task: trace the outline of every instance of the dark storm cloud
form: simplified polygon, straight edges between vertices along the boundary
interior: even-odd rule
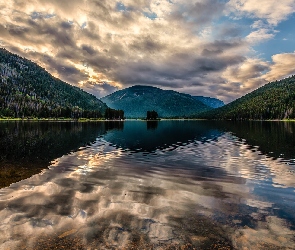
[[[244,42],[243,42],[239,40],[235,41],[221,40],[217,40],[212,43],[210,43],[206,44],[206,48],[202,51],[202,55],[205,56],[215,56],[224,52],[244,45]]]
[[[128,51],[127,51],[123,48],[122,44],[116,44],[114,43],[110,45],[109,50],[105,50],[104,52],[107,53],[109,52],[109,54],[118,56],[119,57],[123,58],[128,56]]]
[[[51,22],[42,18],[35,20],[30,18],[26,19],[22,19],[21,26],[15,26],[11,25],[7,27],[10,34],[14,37],[18,37],[29,41],[33,44],[40,43],[42,44],[47,42],[52,44],[52,45],[57,47],[66,46],[75,48],[76,44],[73,39],[74,31],[71,31],[72,28],[70,24],[66,24],[66,22],[58,22],[60,21]]]
[[[80,52],[78,48],[74,47],[75,48],[71,47],[65,47],[67,48],[59,49],[57,52],[56,57],[60,59],[61,60],[69,59],[74,60],[75,60],[80,57]]]
[[[243,62],[245,59],[245,57],[241,56],[225,56],[223,57],[208,58],[210,57],[197,58],[195,61],[195,70],[197,70],[199,74],[206,74],[213,71],[216,72],[223,70],[229,66]]]
[[[131,49],[134,49],[138,51],[146,51],[150,53],[160,52],[165,46],[155,39],[150,36],[144,36],[146,37],[141,37],[136,39],[130,46]]]
[[[49,39],[52,44],[59,47],[66,46],[75,48],[76,46],[76,44],[73,38],[73,37],[72,33],[64,29],[61,28],[63,27],[58,28],[54,27],[51,27],[47,25],[44,25],[42,28],[43,34],[46,35],[46,38]]]
[[[91,56],[92,56],[98,53],[92,46],[86,45],[84,43],[81,47],[81,49],[87,53]]]
[[[157,65],[150,62],[149,63],[144,61],[131,64],[125,67],[121,66],[114,76],[126,84],[144,84],[148,85],[152,84],[156,86],[171,86],[172,88],[176,88],[192,86],[205,86],[203,82],[208,74],[220,72],[229,66],[242,62],[246,59],[241,56],[227,56],[210,58],[208,57],[197,57],[193,55],[180,53],[172,56],[167,60],[166,64]],[[183,60],[184,57],[187,60]]]
[[[11,41],[12,39],[15,43],[20,44],[18,43],[23,43],[23,50],[27,49],[27,47],[28,47],[34,43],[36,44],[38,43],[42,43],[42,40],[40,40],[40,37],[34,38],[31,34],[31,29],[27,27],[20,26],[12,24],[8,25],[4,26],[0,25],[0,32],[1,36],[0,39],[4,39],[2,40],[7,42],[4,44],[10,44],[6,41]],[[12,45],[8,46],[5,47],[9,48],[14,47],[19,47],[16,45]]]
[[[117,67],[119,62],[118,61],[114,56],[110,55],[106,52],[102,51],[104,52],[98,53],[94,56],[88,57],[85,62],[92,66],[94,68],[102,72],[104,72],[112,70],[116,67]]]
[[[99,84],[92,82],[88,81],[83,84],[83,89],[88,92],[99,98],[101,98],[110,94],[118,90],[119,89],[115,87],[108,84],[104,82],[103,82]]]
[[[65,30],[72,29],[72,24],[69,22],[61,22],[60,27]]]
[[[49,56],[43,56],[43,57],[42,61],[47,64],[47,68],[51,69],[52,72],[56,72],[57,74],[61,76],[61,79],[67,82],[71,82],[70,83],[74,82],[78,83],[78,82],[83,80],[87,80],[88,77],[82,72],[76,68],[67,64],[64,64],[58,59],[53,58]],[[36,53],[34,53],[35,55],[36,57]],[[38,55],[41,56],[43,55]]]
[[[76,45],[74,39],[75,35],[75,31],[73,25],[68,21],[64,21],[56,17],[51,19],[41,18],[37,19],[27,18],[23,18],[22,23],[22,27],[26,27],[26,31],[27,35],[33,38],[39,38],[40,36],[44,39],[43,43],[49,42],[54,44],[51,45],[58,47],[63,46],[75,47]]]
[[[10,35],[18,37],[22,37],[22,38],[26,36],[27,36],[27,34],[29,30],[28,28],[20,26],[13,25],[9,25],[8,27],[7,25],[7,29],[10,34]]]
[[[202,51],[202,55],[205,56],[215,56],[215,55],[223,53],[223,50],[217,48],[215,49],[205,49]]]
[[[87,22],[87,28],[81,30],[81,36],[84,37],[88,37],[86,38],[90,39],[96,43],[98,43],[101,39],[100,35],[99,34],[99,26],[93,22],[89,21],[91,22]]]

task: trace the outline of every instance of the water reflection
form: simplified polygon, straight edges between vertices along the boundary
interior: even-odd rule
[[[147,126],[147,130],[155,130],[159,127],[158,126],[159,121],[148,121],[146,122]]]
[[[66,248],[71,249],[114,249],[119,248],[136,249],[191,248],[204,249],[294,249],[294,229],[295,221],[293,213],[295,207],[293,166],[283,162],[281,158],[275,159],[262,153],[257,144],[251,146],[246,142],[247,138],[238,138],[236,132],[227,132],[229,128],[228,123],[178,122],[159,122],[157,129],[147,130],[147,124],[143,122],[126,122],[122,128],[109,130],[94,143],[77,151],[59,158],[46,170],[40,174],[1,190],[0,202],[0,243],[3,249],[20,249],[24,246],[28,249]]]
[[[289,164],[294,164],[293,160],[295,159],[295,122],[287,122],[253,121],[245,122],[226,122],[216,123],[220,130],[231,132],[238,137],[246,140],[246,143],[254,147],[258,147],[261,152],[271,157],[277,158],[281,158],[289,161]]]
[[[212,140],[222,134],[222,131],[218,130],[211,122],[203,121],[205,122],[189,121],[160,121],[162,122],[154,121],[147,121],[149,122],[142,121],[134,122],[125,122],[123,131],[109,131],[104,137],[104,139],[120,148],[126,149],[135,152],[149,152],[151,153],[158,149],[165,150],[173,150],[179,147],[184,146],[189,143],[195,141],[205,142],[207,140]]]
[[[50,165],[50,162],[63,155],[65,155],[72,151],[77,151],[80,147],[84,147],[94,142],[100,136],[106,133],[106,131],[116,129],[123,129],[123,122],[78,123],[70,122],[0,122],[0,179],[1,177],[0,187],[4,187],[10,184],[32,176]]]

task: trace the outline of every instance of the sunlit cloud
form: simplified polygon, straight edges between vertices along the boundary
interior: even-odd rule
[[[250,43],[259,43],[263,41],[268,40],[274,37],[275,35],[268,29],[258,29],[260,30],[256,30],[250,33],[246,38]]]
[[[293,75],[295,74],[295,51],[294,53],[290,53],[278,54],[272,56],[272,60],[273,62],[270,67],[270,71],[264,76],[267,81],[272,81]]]
[[[100,244],[112,244],[119,247],[125,247],[132,235],[132,230],[141,231],[150,243],[169,242],[173,239],[177,243],[186,243],[183,238],[192,235],[192,230],[185,230],[184,223],[179,219],[189,217],[189,221],[196,217],[202,222],[205,216],[206,224],[201,224],[202,228],[211,230],[212,234],[216,233],[218,222],[211,220],[212,216],[222,216],[227,219],[222,225],[222,230],[236,248],[252,248],[261,242],[276,246],[294,247],[294,234],[285,220],[276,216],[270,216],[268,211],[276,209],[276,205],[263,196],[255,194],[255,181],[269,181],[284,188],[295,186],[292,167],[264,155],[250,148],[245,142],[237,143],[230,133],[226,133],[209,143],[190,143],[185,147],[165,152],[165,168],[160,169],[158,164],[147,164],[122,149],[114,147],[102,139],[98,140],[90,147],[83,147],[77,151],[57,159],[47,170],[2,190],[0,198],[0,215],[3,219],[0,225],[0,244],[5,249],[17,249],[23,244],[33,249],[45,234],[47,241],[56,236],[60,239],[73,234],[76,239],[82,239],[84,244],[90,245],[95,239],[96,247]],[[242,226],[235,218],[245,214],[253,223],[253,227]],[[187,162],[189,167],[185,167],[186,161],[183,152],[197,156]],[[179,164],[179,160],[184,164],[182,168],[173,169],[173,164]],[[103,237],[88,237],[95,233]],[[153,157],[163,153],[159,149]],[[198,175],[200,170],[204,175]],[[212,166],[217,166],[212,171]],[[197,157],[199,153],[203,157]],[[198,230],[194,230],[197,236]]]
[[[250,84],[246,82],[232,82],[227,73],[233,68],[239,68],[245,61],[246,65],[252,59],[261,61],[261,69],[267,63],[253,47],[275,38],[277,33],[282,31],[277,29],[277,25],[288,18],[293,13],[294,1],[286,0],[278,6],[275,1],[263,1],[259,6],[251,0],[245,1],[198,0],[189,2],[182,0],[171,1],[161,0],[138,1],[128,0],[113,2],[91,0],[87,1],[74,0],[70,2],[58,1],[40,1],[8,0],[0,6],[0,20],[1,46],[35,61],[51,73],[73,85],[80,86],[88,92],[91,85],[91,93],[100,96],[116,88],[120,89],[136,84],[151,85],[167,89],[174,89],[186,93],[218,97],[227,102],[236,98],[238,93],[242,95],[261,85],[264,81],[257,81],[257,71],[248,72]],[[252,24],[245,29],[243,18],[249,18]],[[101,92],[102,83],[110,86]],[[266,74],[264,69],[259,73]]]
[[[295,12],[295,0],[282,0],[279,5],[276,0],[261,0],[258,5],[257,0],[229,0],[228,5],[232,11],[237,12],[242,15],[245,15],[252,18],[258,18],[265,19],[268,23],[272,25],[276,25],[283,20],[287,19],[289,15]]]

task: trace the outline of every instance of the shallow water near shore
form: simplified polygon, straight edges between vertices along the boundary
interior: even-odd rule
[[[0,249],[195,249],[295,249],[295,123],[272,122],[161,121],[157,122],[128,121],[124,122],[100,122],[96,123],[0,122],[0,173],[7,182],[0,191]],[[14,174],[19,179],[12,179]]]

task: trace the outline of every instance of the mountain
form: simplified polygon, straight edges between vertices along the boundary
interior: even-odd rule
[[[204,104],[208,106],[213,108],[217,108],[221,107],[225,105],[224,102],[216,98],[207,97],[201,96],[193,96],[196,100],[200,101]]]
[[[107,107],[104,103],[99,100],[94,96],[76,87],[70,85],[52,76],[44,69],[31,61],[10,52],[4,49],[0,49],[0,116],[17,117],[70,117],[74,118],[81,117],[101,117],[104,113]]]
[[[137,85],[121,90],[115,92],[101,99],[104,102],[110,107],[114,109],[120,109],[124,110],[126,118],[145,118],[147,114],[147,111],[156,111],[160,117],[167,118],[180,118],[189,117],[197,114],[204,111],[210,110],[211,108],[189,95],[170,90],[163,90],[159,88],[149,86],[145,86]]]
[[[271,82],[244,96],[222,107],[200,114],[198,118],[217,119],[231,119],[235,120],[248,119],[256,119],[260,120],[275,119],[282,119],[295,118],[295,76],[291,76],[291,77],[278,81]]]

